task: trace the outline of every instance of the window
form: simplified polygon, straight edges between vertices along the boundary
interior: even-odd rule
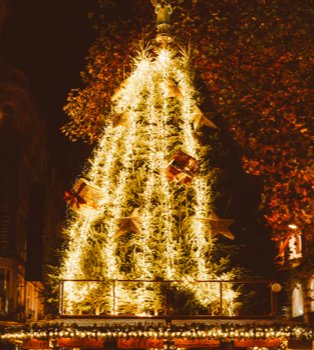
[[[302,285],[299,283],[297,283],[292,292],[292,316],[293,318],[301,316],[304,314],[304,302]]]
[[[309,282],[309,290],[310,306],[310,312],[314,312],[314,276],[313,274]]]
[[[0,268],[0,316],[7,316],[9,313],[10,298],[11,284],[11,272],[9,269],[5,268]]]

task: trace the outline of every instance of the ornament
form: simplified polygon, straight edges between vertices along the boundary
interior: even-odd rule
[[[193,128],[195,132],[199,131],[203,126],[208,126],[208,127],[213,129],[217,129],[217,125],[214,124],[210,119],[206,118],[202,111],[201,110],[197,105],[193,105],[192,110]],[[183,96],[181,90],[178,85],[177,85],[173,79],[168,79],[167,84],[167,97],[176,97],[179,101],[183,101]]]
[[[184,100],[183,99],[183,96],[181,91],[180,89],[173,79],[168,79],[167,86],[167,97],[175,97],[180,101]]]
[[[219,234],[220,234],[233,241],[235,237],[232,232],[228,229],[230,225],[235,221],[231,219],[224,219],[220,218],[213,212],[211,212],[210,216],[207,218],[200,217],[196,217],[192,218],[192,219],[207,223],[209,227],[209,231],[212,237],[214,237]]]
[[[119,224],[120,226],[118,231],[117,231],[115,236],[118,237],[126,233],[132,232],[136,233],[141,232],[140,222],[140,218],[138,214],[138,208],[136,208],[131,214],[130,216],[126,217],[122,217],[118,219]]]
[[[122,113],[117,115],[116,115],[113,121],[113,127],[123,126],[125,125],[127,120],[127,116],[126,113]]]
[[[102,198],[102,194],[101,190],[97,187],[93,185],[87,180],[84,178],[79,178],[70,191],[66,191],[64,195],[64,199],[70,206],[74,211],[79,211],[87,209],[97,208],[99,200]]]
[[[206,117],[197,105],[192,106],[192,111],[193,127],[195,132],[199,131],[203,126],[206,126],[215,129],[217,129],[217,127],[211,120]],[[174,80],[170,79],[168,79],[167,90],[167,97],[176,97],[179,101],[183,101],[183,96],[181,90]]]
[[[212,121],[205,117],[205,116],[201,111],[198,106],[195,105],[193,109],[193,127],[196,132],[200,130],[203,126],[206,126],[212,128],[217,129],[217,127]]]
[[[183,184],[191,182],[196,173],[199,168],[199,165],[196,159],[180,150],[177,150],[174,154],[171,161],[166,169],[166,177],[171,180],[173,180],[178,183]]]

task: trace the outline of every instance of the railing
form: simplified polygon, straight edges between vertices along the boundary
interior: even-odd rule
[[[60,293],[59,312],[60,316],[80,316],[84,317],[95,316],[99,317],[134,316],[160,317],[177,316],[186,316],[231,317],[268,317],[276,314],[278,310],[278,294],[273,291],[274,280],[205,280],[199,281],[153,280],[63,280],[60,283]],[[203,289],[214,295],[214,299],[206,307],[193,303],[195,291]],[[152,297],[148,302],[145,295],[150,293],[154,295],[158,290],[158,297]],[[158,307],[153,305],[158,298]]]

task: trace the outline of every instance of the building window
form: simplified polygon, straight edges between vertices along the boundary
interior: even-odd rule
[[[299,283],[297,283],[292,292],[292,317],[295,318],[303,315],[304,313],[304,302],[302,285]]]
[[[0,268],[0,317],[3,316],[8,316],[10,309],[10,304],[11,284],[11,272],[9,269],[5,268]]]
[[[314,312],[314,276],[313,274],[309,282],[309,290],[310,306],[310,312]]]

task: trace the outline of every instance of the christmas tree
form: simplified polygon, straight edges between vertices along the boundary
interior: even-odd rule
[[[68,240],[60,270],[60,278],[64,280],[63,289],[63,308],[70,314],[84,313],[154,315],[177,311],[216,314],[220,312],[231,315],[235,312],[237,294],[230,283],[224,283],[223,306],[220,302],[219,283],[209,282],[213,280],[230,280],[234,278],[234,271],[226,272],[227,259],[215,260],[213,255],[217,246],[217,235],[222,235],[231,240],[235,237],[229,228],[233,220],[218,217],[214,211],[210,163],[208,159],[208,148],[199,141],[198,132],[204,126],[215,129],[215,124],[205,117],[199,106],[200,97],[193,84],[193,74],[186,51],[176,49],[169,34],[171,6],[163,2],[154,2],[157,15],[158,34],[154,46],[141,50],[134,62],[134,69],[113,95],[108,124],[82,174],[75,183],[72,190],[65,194],[72,211],[68,226],[65,230]]]

